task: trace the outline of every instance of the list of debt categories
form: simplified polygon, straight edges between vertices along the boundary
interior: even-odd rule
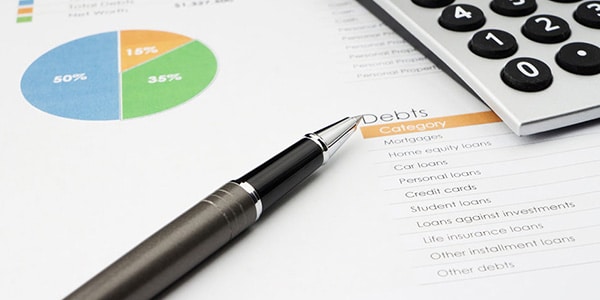
[[[551,269],[571,268],[600,262],[600,127],[581,128],[574,131],[528,137],[517,137],[501,123],[493,123],[442,129],[394,124],[398,128],[410,128],[414,130],[398,130],[393,134],[365,138],[387,206],[406,252],[414,263],[414,276],[419,284],[433,284],[494,276],[505,276]],[[394,126],[384,126],[388,132]]]

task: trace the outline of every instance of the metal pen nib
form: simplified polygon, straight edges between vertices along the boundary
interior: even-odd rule
[[[324,159],[323,160],[323,164],[325,164],[353,133],[364,116],[360,115],[352,117],[348,117],[312,133],[306,135],[307,137],[315,141],[322,147]]]

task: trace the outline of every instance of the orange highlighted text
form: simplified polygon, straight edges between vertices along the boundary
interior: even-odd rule
[[[490,111],[482,112],[435,118],[425,119],[413,121],[397,122],[393,123],[373,125],[361,127],[361,132],[364,138],[370,138],[419,132],[437,130],[483,124],[501,122],[501,119],[497,115]]]

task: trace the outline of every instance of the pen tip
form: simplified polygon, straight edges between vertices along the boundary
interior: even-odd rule
[[[322,142],[326,149],[323,154],[327,156],[324,163],[331,157],[358,127],[358,125],[363,118],[363,115],[358,115],[353,117],[347,117],[333,124],[315,132],[314,134],[320,138],[318,139]]]
[[[357,125],[363,120],[364,116],[365,115],[360,114],[362,115],[357,115],[353,117],[349,117],[354,120],[356,125]]]

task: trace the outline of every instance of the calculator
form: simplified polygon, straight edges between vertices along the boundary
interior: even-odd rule
[[[556,0],[457,0],[357,0],[366,8],[486,104],[518,135],[530,135],[600,118],[600,1]]]

